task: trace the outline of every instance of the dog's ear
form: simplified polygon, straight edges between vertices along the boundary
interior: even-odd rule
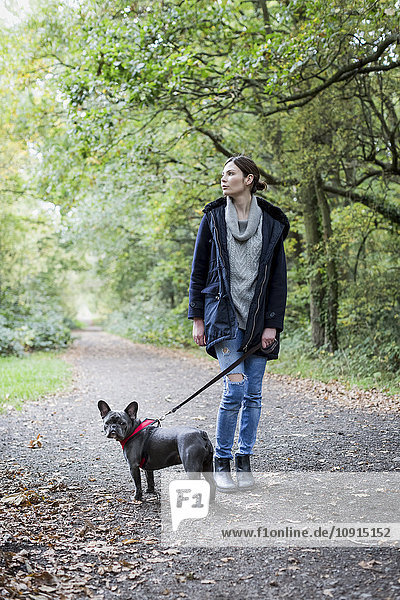
[[[132,418],[130,419],[135,419],[137,415],[138,405],[138,403],[134,401],[133,401],[125,408],[125,412]]]
[[[106,402],[101,400],[101,401],[98,402],[98,407],[102,418],[104,419],[105,417],[110,411],[111,410],[109,406]]]

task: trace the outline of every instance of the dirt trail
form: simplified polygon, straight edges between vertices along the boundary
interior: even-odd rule
[[[386,548],[227,548],[220,549],[163,547],[160,543],[160,503],[153,497],[141,504],[132,503],[132,484],[118,444],[104,438],[97,403],[102,398],[114,408],[124,408],[132,399],[139,402],[139,417],[160,416],[217,373],[217,363],[197,360],[180,351],[162,350],[135,344],[100,331],[80,331],[73,348],[66,353],[75,370],[74,388],[68,393],[26,404],[22,410],[0,416],[2,464],[0,473],[2,494],[1,513],[0,586],[2,597],[34,598],[38,600],[49,598],[155,598],[161,595],[172,598],[297,598],[374,599],[393,600],[400,595],[400,549]],[[264,402],[253,466],[260,471],[305,470],[330,470],[367,471],[400,470],[399,414],[371,414],[312,397],[267,374],[264,385]],[[166,424],[192,424],[207,430],[213,442],[221,385],[217,384],[171,417]],[[28,447],[39,436],[41,447]]]

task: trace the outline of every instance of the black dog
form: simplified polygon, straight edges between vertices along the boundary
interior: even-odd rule
[[[128,463],[136,489],[135,500],[142,500],[142,492],[140,467],[145,470],[148,485],[147,492],[154,493],[154,478],[153,471],[181,463],[191,479],[199,479],[201,472],[210,485],[210,501],[215,499],[215,484],[213,476],[213,447],[206,432],[193,427],[184,426],[178,427],[163,428],[137,420],[138,402],[132,402],[122,411],[112,411],[105,401],[99,401],[98,405],[103,421],[106,435],[119,441],[122,445],[125,458]]]

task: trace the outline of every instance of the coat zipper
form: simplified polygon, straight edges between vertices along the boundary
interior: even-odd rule
[[[215,223],[214,215],[211,212],[211,219],[212,217],[215,232],[217,244],[219,249],[219,253],[222,266],[224,269],[226,268],[222,257],[222,251],[219,237],[219,233]],[[229,297],[229,293],[228,291],[228,295]]]
[[[218,230],[217,230],[215,222],[214,216],[211,212],[211,215],[213,222],[215,232],[216,236],[216,240],[218,245],[220,256],[221,262],[223,267],[225,268],[225,266],[222,258],[222,254],[221,247],[220,243]]]
[[[245,347],[243,349],[244,352],[247,352],[249,344],[252,338],[254,332],[256,321],[256,317],[260,307],[260,301],[267,274],[268,267],[268,263],[266,263],[264,276],[261,287],[259,296],[258,297],[257,308],[254,314],[253,325],[249,340]]]

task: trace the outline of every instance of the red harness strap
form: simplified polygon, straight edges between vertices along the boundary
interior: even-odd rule
[[[146,419],[140,423],[138,427],[134,430],[132,434],[131,434],[123,440],[119,440],[123,450],[129,439],[130,439],[142,430],[147,427],[157,422],[159,420],[155,419]],[[139,467],[143,467],[146,461],[146,456],[143,456],[139,465]]]

